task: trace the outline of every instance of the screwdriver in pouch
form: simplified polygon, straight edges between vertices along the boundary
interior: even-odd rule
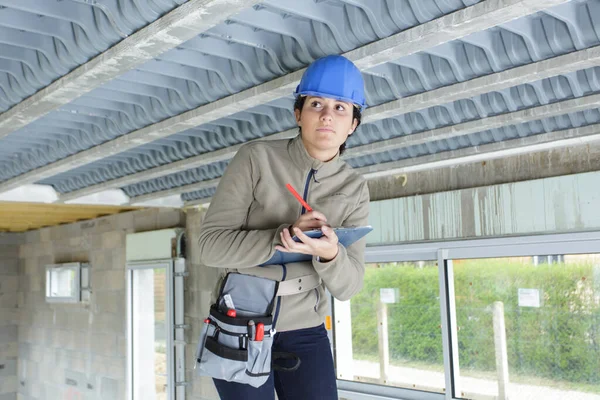
[[[196,352],[196,362],[194,365],[194,369],[196,369],[198,363],[200,362],[204,348],[206,344],[206,340],[208,336],[208,330],[210,323],[210,318],[209,320],[208,318],[204,320],[204,323],[202,331]]]
[[[248,335],[249,340],[253,341],[254,339],[255,322],[252,320],[251,319],[248,323],[247,327]]]
[[[259,323],[257,324],[256,325],[256,333],[255,338],[254,340],[258,341],[262,341],[264,338],[264,323]]]

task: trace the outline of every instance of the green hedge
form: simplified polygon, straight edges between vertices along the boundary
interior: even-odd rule
[[[592,264],[544,264],[536,266],[505,260],[455,261],[454,268],[460,366],[462,370],[495,371],[495,356],[492,313],[494,301],[504,302],[509,365],[510,373],[592,384],[600,383],[600,276],[595,277]],[[377,308],[380,288],[400,288],[400,303],[388,305],[389,345],[391,362],[422,362],[438,365],[443,365],[439,302],[438,272],[435,266],[420,267],[408,264],[384,264],[377,268],[367,268],[364,289],[351,301],[353,344],[354,352],[360,358],[378,358]],[[518,307],[517,288],[536,288],[542,291],[542,308]]]

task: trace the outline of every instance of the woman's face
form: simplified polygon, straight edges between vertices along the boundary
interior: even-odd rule
[[[311,156],[322,161],[327,161],[333,158],[338,153],[339,148],[354,131],[358,121],[353,118],[353,105],[347,102],[326,98],[312,96],[308,96],[305,101],[302,110],[295,110],[295,114],[298,125],[302,130],[302,138],[304,145]]]

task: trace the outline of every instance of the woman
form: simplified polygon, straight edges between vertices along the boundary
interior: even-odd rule
[[[340,159],[347,139],[360,124],[361,112],[365,105],[364,84],[361,73],[352,62],[341,56],[327,56],[312,63],[305,72],[297,89],[294,111],[300,134],[292,139],[253,142],[242,146],[228,167],[222,178],[205,217],[199,239],[201,261],[205,265],[284,282],[299,280],[298,292],[277,298],[274,317],[277,329],[273,346],[273,352],[292,352],[300,358],[301,364],[294,372],[272,371],[266,383],[260,388],[214,379],[221,400],[274,399],[274,388],[280,400],[337,399],[336,379],[330,345],[323,322],[328,309],[325,287],[338,300],[348,300],[361,289],[364,275],[364,238],[346,249],[338,243],[338,238],[331,227],[367,225],[369,197],[367,182]],[[276,250],[313,255],[311,261],[256,267],[268,261]],[[285,188],[289,182],[315,211],[307,211]],[[323,235],[320,239],[308,238],[302,231],[321,228]],[[317,285],[302,286],[302,278],[315,276]],[[301,242],[293,241],[292,235],[297,235]]]

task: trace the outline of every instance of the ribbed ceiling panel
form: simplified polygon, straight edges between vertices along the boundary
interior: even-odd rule
[[[5,180],[92,147],[182,112],[238,92],[305,66],[315,59],[328,54],[344,52],[428,21],[478,2],[450,0],[427,0],[417,3],[398,1],[336,0],[316,2],[312,0],[272,0],[243,11],[221,24],[136,69],[81,97],[3,139],[0,157],[0,180]],[[87,121],[86,127],[76,128],[47,127],[64,112]],[[94,134],[93,124],[111,127],[98,134]]]
[[[571,3],[513,21],[444,45],[381,65],[365,72],[368,103],[372,106],[493,73],[567,53],[578,49],[600,44],[594,13],[599,6],[599,1]],[[293,128],[295,124],[291,108],[293,100],[290,96],[172,136],[115,156],[107,158],[41,182],[69,191],[82,188],[82,182],[101,182],[219,149]],[[382,121],[371,125],[386,126],[385,130],[366,126],[350,139],[349,146],[375,142],[383,139],[515,110],[584,94],[597,90],[598,71],[588,71],[551,79],[501,92],[488,94],[441,107],[404,115],[398,109],[400,130],[390,129],[390,122]],[[290,58],[281,56],[277,58],[280,66]],[[273,13],[275,9],[267,7],[259,11]],[[242,70],[257,69],[255,65],[248,61],[248,68]],[[238,23],[230,22],[227,28],[236,27]],[[324,41],[333,40],[333,36],[324,36]],[[284,18],[295,19],[292,13]],[[15,166],[14,174],[21,170]],[[126,121],[134,121],[131,115]],[[261,71],[267,67],[259,66]]]
[[[0,182],[12,178],[186,112],[297,70],[323,55],[344,53],[479,2],[466,0],[426,0],[418,2],[386,0],[269,0],[232,16],[228,20],[48,114],[0,140]],[[388,62],[364,71],[368,103],[371,107],[591,47],[600,45],[600,0],[574,1]],[[183,2],[177,0],[39,0],[0,0],[0,51],[0,113]],[[61,193],[70,192],[292,129],[296,126],[292,110],[292,94],[195,127],[37,182],[52,185]],[[348,142],[350,149],[365,145],[471,121],[600,93],[600,66],[496,91],[413,112],[398,109],[396,116],[363,124]],[[350,159],[351,165],[359,167],[529,136],[598,122],[598,110],[594,109],[517,125],[482,131],[406,147]],[[228,163],[224,161],[178,172],[125,187],[125,192],[133,197],[218,178]],[[213,195],[210,188],[182,196],[186,201]]]
[[[142,27],[155,20],[186,0],[97,0],[93,1],[81,0],[0,0],[0,112],[5,111],[76,67],[84,63]]]

